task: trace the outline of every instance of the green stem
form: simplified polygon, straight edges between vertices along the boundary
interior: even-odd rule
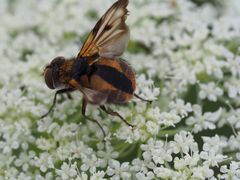
[[[140,160],[142,157],[142,150],[140,146],[140,142],[139,145],[139,147],[137,152],[137,156]]]
[[[129,146],[125,147],[121,152],[120,150],[119,157],[120,159],[126,157],[130,154],[132,153],[132,152],[136,147],[136,145],[134,144],[131,146]],[[128,149],[128,151],[125,150]]]
[[[122,149],[124,149],[130,145],[124,142],[120,142],[119,140],[119,143],[115,144],[111,144],[113,145],[115,150],[118,151]]]
[[[227,154],[228,158],[228,159],[218,164],[220,165],[224,165],[229,164],[233,161],[237,161],[236,154],[235,152],[231,152],[233,153],[229,153]]]
[[[166,168],[171,169],[171,168],[168,162],[165,161],[164,164]]]
[[[160,131],[157,136],[159,138],[167,136],[166,135],[170,136],[174,136],[176,134],[181,131],[188,131],[192,130],[192,127],[188,126],[184,127],[186,126],[182,127],[184,126],[180,127],[179,127],[175,129],[167,130],[160,130]]]

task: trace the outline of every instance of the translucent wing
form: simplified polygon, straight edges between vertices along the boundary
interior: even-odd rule
[[[125,23],[126,18],[128,11],[126,8],[128,4],[128,0],[119,0],[113,4],[97,23],[93,29],[90,33],[80,52],[79,51],[78,57],[94,57],[94,59],[99,56],[109,58],[113,58],[121,55],[125,49],[128,43],[129,37],[129,31],[128,27]],[[90,64],[95,61],[91,61]]]
[[[86,98],[89,103],[97,105],[103,105],[107,102],[108,96],[109,95],[101,92],[100,92],[87,88],[83,88],[82,94],[83,93],[85,98]]]
[[[75,80],[70,80],[69,84],[76,89],[77,89],[83,93],[84,97],[85,98],[86,98],[88,102],[93,104],[100,105],[101,105],[105,104],[108,98],[108,93],[104,93],[100,92],[87,88],[84,87],[79,83]]]

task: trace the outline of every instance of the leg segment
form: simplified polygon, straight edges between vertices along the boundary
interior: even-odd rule
[[[49,113],[51,113],[56,104],[57,96],[58,94],[62,94],[67,93],[68,94],[74,90],[70,88],[66,89],[62,89],[57,91],[54,96],[53,102],[48,112],[42,116],[41,115],[41,119],[42,119],[49,115]]]
[[[110,114],[110,115],[119,117],[121,120],[129,126],[131,126],[133,129],[135,126],[127,122],[119,113],[115,112],[109,108],[110,109],[106,109],[106,107],[102,105],[103,106],[100,106],[101,109],[108,114]]]
[[[134,94],[135,97],[143,101],[150,103],[152,103],[152,101],[151,100],[147,100],[143,98],[136,94]]]
[[[72,100],[73,99],[70,93],[68,91],[67,94],[68,99]]]
[[[87,102],[84,98],[83,100],[82,105],[82,115],[88,120],[92,122],[97,124],[100,128],[104,136],[105,139],[106,135],[106,134],[103,128],[100,123],[96,120],[85,115],[86,112]]]

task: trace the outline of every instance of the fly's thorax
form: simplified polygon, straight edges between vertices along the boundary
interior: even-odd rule
[[[83,58],[79,59],[72,58],[67,60],[60,66],[59,73],[59,81],[61,85],[68,85],[68,82],[73,79],[78,81],[79,82],[81,77],[87,74],[89,70],[89,67],[86,59]]]
[[[73,59],[69,59],[64,62],[60,67],[59,72],[59,82],[63,85],[68,85],[68,83],[72,78],[72,70],[74,66],[76,60],[74,59],[76,58],[71,58]]]
[[[71,78],[79,81],[81,76],[86,75],[88,74],[89,70],[89,66],[87,60],[85,58],[81,58],[76,60],[75,60],[72,67],[71,74]]]

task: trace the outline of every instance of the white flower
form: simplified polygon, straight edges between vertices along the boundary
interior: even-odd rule
[[[76,161],[74,164],[70,164],[70,165],[64,162],[61,166],[61,169],[56,169],[56,172],[58,176],[59,176],[64,180],[70,179],[76,177],[77,173],[76,164],[77,166]]]
[[[215,123],[219,118],[221,116],[222,110],[221,108],[214,112],[207,112],[203,114],[202,115],[202,110],[200,106],[198,105],[193,105],[193,108],[194,116],[189,117],[186,121],[186,124],[189,125],[193,125],[193,131],[196,133],[203,130],[210,129],[215,129],[216,127]]]
[[[229,167],[228,169],[227,165],[226,165],[221,166],[220,170],[222,174],[223,173],[222,175],[219,175],[219,178],[224,179],[235,179],[233,180],[237,179],[236,180],[240,178],[240,167],[239,162],[232,161],[229,166]]]
[[[35,157],[35,166],[40,168],[40,171],[44,173],[45,172],[49,169],[54,168],[54,164],[53,159],[51,154],[44,152],[46,153],[42,153],[41,152],[40,157]]]
[[[232,109],[229,113],[227,118],[227,122],[231,124],[230,125],[236,128],[236,129],[240,128],[240,124],[239,120],[240,116],[240,109]]]
[[[97,155],[93,154],[89,156],[83,155],[82,156],[82,161],[81,170],[83,171],[87,171],[89,170],[91,172],[95,172],[97,167],[99,167],[99,159],[95,156]]]
[[[49,139],[49,140],[44,138],[40,138],[36,140],[36,144],[39,149],[44,150],[49,150],[55,146],[54,142],[52,141],[54,140]]]
[[[203,141],[204,141],[203,148],[204,151],[208,151],[212,150],[216,152],[220,152],[220,154],[223,150],[223,148],[227,147],[227,144],[226,139],[221,138],[217,135],[213,136],[215,137],[202,137]]]
[[[151,160],[152,159],[146,159],[142,160],[138,159],[134,159],[132,162],[131,171],[140,173],[139,176],[147,176],[148,178],[148,175],[147,175],[149,171],[148,169],[152,169],[154,166],[155,168],[155,166]]]
[[[159,125],[156,123],[151,121],[147,121],[146,124],[147,130],[150,134],[154,135],[158,134],[159,130]]]
[[[170,162],[172,161],[171,150],[161,141],[156,141],[151,138],[152,139],[149,139],[147,144],[145,144],[141,145],[141,149],[144,151],[142,155],[144,159],[145,162],[148,162],[147,167],[152,168],[153,168],[151,161],[152,161],[156,164],[163,164],[166,162]]]
[[[151,100],[155,100],[156,98],[160,93],[159,88],[154,88],[153,84],[155,83],[150,79],[147,79],[145,75],[143,74],[141,74],[137,79],[138,84],[137,88],[136,93],[137,94],[143,98]]]
[[[159,118],[161,114],[160,109],[159,107],[156,107],[148,109],[147,113],[147,117],[154,120],[160,119]]]
[[[211,82],[207,84],[200,84],[200,87],[201,91],[199,92],[199,96],[201,99],[205,99],[206,97],[209,101],[213,101],[213,102],[217,101],[218,96],[224,95],[223,94],[223,90],[220,88],[216,86],[217,85],[212,82]]]
[[[236,159],[239,160],[240,160],[240,153],[236,153]]]
[[[206,57],[206,59],[204,59],[204,63],[206,70],[207,74],[210,76],[214,75],[216,78],[221,79],[223,78],[223,73],[222,68],[223,68],[225,64],[223,60],[219,60],[214,56],[210,57]]]
[[[228,146],[231,150],[235,150],[240,148],[239,144],[240,146],[240,132],[237,132],[239,133],[235,136],[233,135],[229,138],[228,142]]]
[[[225,159],[226,161],[227,156],[220,154],[217,153],[217,151],[216,153],[214,149],[210,149],[212,150],[205,152],[207,151],[202,151],[200,154],[201,159],[204,159],[205,160],[203,164],[210,166],[218,166],[218,164],[224,161]]]
[[[8,155],[4,154],[0,154],[0,172],[3,172],[1,171],[5,169],[3,168],[7,169],[11,169],[11,164],[14,164],[14,162],[16,158],[16,157],[11,154],[6,154]],[[5,168],[5,167],[9,167],[10,168]]]
[[[174,165],[175,169],[180,170],[184,170],[188,165],[190,168],[196,166],[198,163],[200,159],[199,155],[198,153],[194,153],[192,156],[188,154],[187,154],[182,158],[177,158],[179,157],[174,158]]]
[[[200,166],[198,167],[194,167],[192,170],[193,173],[192,178],[196,178],[203,179],[210,178],[214,175],[214,171],[207,166]]]
[[[234,56],[232,52],[223,45],[222,44],[218,44],[213,40],[211,39],[209,40],[204,43],[204,48],[208,51],[212,53],[210,54],[216,55],[211,57],[209,58],[209,56],[203,60],[209,59],[207,60],[211,59],[210,60],[215,60],[213,61],[218,60],[214,57],[217,56],[215,57],[222,57],[222,56],[228,59],[228,58],[232,58]],[[207,66],[207,62],[206,61],[205,66]],[[224,65],[227,66],[227,64]]]
[[[136,160],[135,158],[132,162],[132,165],[131,170],[134,171],[140,171],[147,172],[148,170],[144,163],[144,161],[143,161],[138,158]]]
[[[88,176],[85,172],[81,172],[80,175],[79,173],[75,179],[78,180],[88,180]]]
[[[159,115],[161,116],[157,118],[159,118],[158,121],[159,124],[162,125],[167,126],[165,127],[171,126],[175,127],[175,124],[179,123],[181,120],[180,116],[177,115],[170,112],[171,113],[164,112]]]
[[[237,56],[234,58],[235,57],[227,58],[227,66],[230,70],[233,76],[235,77],[240,76],[240,56]]]
[[[20,172],[18,176],[17,175],[17,179],[22,180],[31,180],[32,178],[30,174],[27,174],[23,172]]]
[[[145,173],[141,172],[139,172],[136,174],[136,178],[140,180],[152,180],[154,177],[154,173],[150,171],[150,172]]]
[[[128,143],[132,143],[140,139],[146,139],[146,138],[142,133],[140,129],[138,128],[133,129],[132,127],[128,126],[122,126],[115,134],[119,139],[123,139],[124,140]]]
[[[17,167],[21,167],[23,171],[27,172],[26,171],[30,168],[29,167],[34,165],[35,159],[34,161],[35,156],[35,152],[34,151],[30,151],[29,154],[21,153],[18,159],[15,160],[15,164]]]
[[[188,151],[194,152],[198,152],[198,146],[196,142],[194,140],[192,134],[188,133],[190,132],[181,131],[181,132],[175,135],[174,137],[174,141],[170,141],[169,144],[169,145],[174,153],[176,154],[180,152],[183,153],[187,154],[190,152]]]
[[[109,161],[113,159],[116,159],[118,157],[119,153],[115,151],[114,150],[112,146],[108,144],[107,143],[104,150],[99,150],[97,153],[97,155],[101,158],[103,158],[99,160],[99,164],[100,163],[102,167],[106,167]]]
[[[224,83],[224,85],[228,92],[228,96],[231,98],[236,98],[240,93],[240,83],[239,79],[233,78],[229,79],[228,81]]]
[[[79,158],[86,155],[90,156],[91,155],[94,153],[92,148],[89,147],[81,141],[80,140],[78,141],[74,141],[69,144],[71,145],[67,144],[67,146],[69,146],[69,150],[68,149],[68,148],[64,147],[65,152],[66,151],[69,151],[70,154],[71,153],[73,158]]]
[[[55,126],[56,128],[57,124],[56,123],[52,123],[52,119],[49,117],[47,117],[43,119],[38,121],[37,123],[38,127],[38,131],[41,132],[46,132],[51,133],[51,130],[55,128],[52,128],[52,126]]]
[[[6,180],[7,179],[16,179],[18,177],[19,171],[18,172],[17,168],[13,167],[9,167],[11,168],[6,169],[4,173],[5,173]]]
[[[95,172],[91,175],[90,180],[106,180],[106,178],[104,178],[104,177],[106,173],[103,171],[99,171]]]
[[[61,129],[59,129],[55,132],[54,137],[55,140],[59,140],[64,138],[76,136],[77,132],[77,131],[79,128],[79,126],[78,125],[74,123],[70,123],[70,124],[65,123],[59,128]]]
[[[173,175],[173,174],[172,170],[171,170],[167,168],[163,168],[165,167],[162,166],[154,168],[154,173],[155,173],[157,177],[165,179],[171,178]]]
[[[186,105],[182,99],[178,99],[175,101],[170,102],[169,106],[172,110],[170,111],[173,112],[174,114],[178,114],[182,117],[186,117],[190,111],[191,112],[192,112],[192,108],[190,103],[186,103]]]
[[[60,146],[56,149],[56,153],[57,159],[58,157],[61,161],[66,160],[70,157],[71,157],[71,152],[69,148],[70,145],[68,144],[64,145],[66,146],[62,145]],[[74,157],[73,155],[72,157]]]
[[[45,174],[45,177],[44,175],[42,176],[38,173],[36,173],[35,178],[37,180],[42,180],[49,179],[53,179],[54,175],[56,174],[52,175],[54,174],[51,172],[49,172]]]
[[[130,179],[131,178],[131,174],[132,173],[128,172],[129,168],[129,163],[127,162],[123,162],[125,163],[120,164],[120,162],[116,160],[111,160],[109,163],[109,165],[106,172],[107,172],[108,175],[112,177],[110,178],[114,180],[126,179]]]

